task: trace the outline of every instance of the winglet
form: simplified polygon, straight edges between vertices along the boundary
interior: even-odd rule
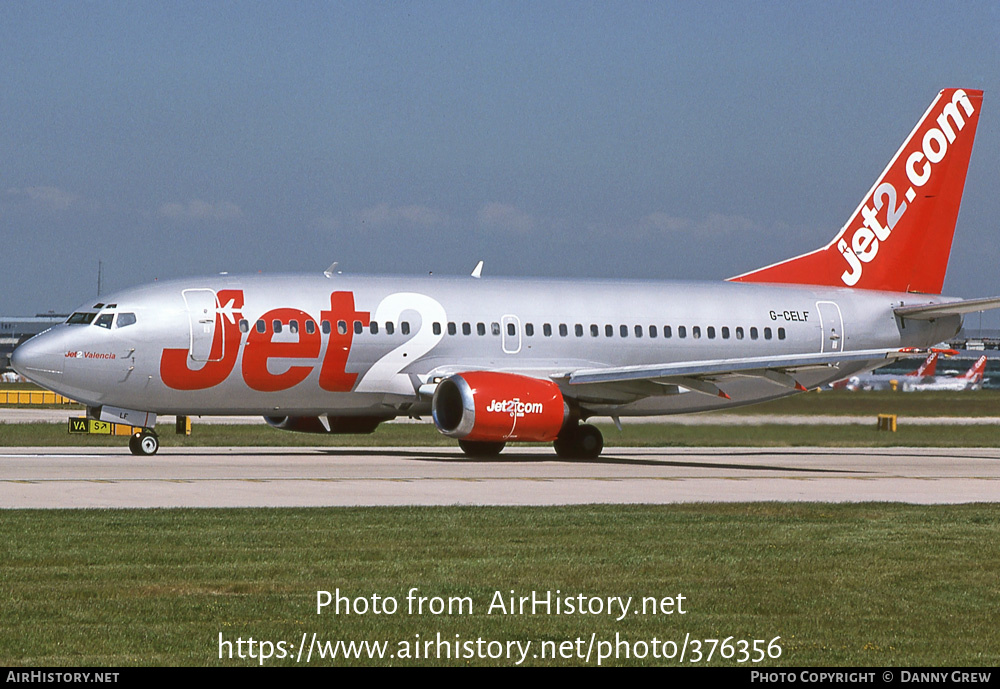
[[[942,354],[945,356],[952,357],[958,355],[960,351],[954,349],[931,348],[930,351],[935,353]]]

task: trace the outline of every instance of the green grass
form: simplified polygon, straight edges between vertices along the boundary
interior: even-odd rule
[[[509,640],[554,641],[625,638],[630,641],[701,639],[779,639],[783,655],[755,666],[994,666],[1000,663],[1000,514],[993,505],[952,506],[779,504],[746,505],[582,506],[559,508],[377,508],[357,509],[58,511],[4,510],[0,523],[0,666],[243,665],[257,661],[219,658],[218,638],[281,641],[297,646],[304,632],[329,640],[411,641],[418,638]],[[1000,416],[1000,392],[972,393],[812,393],[740,410],[744,413],[855,414],[873,418],[868,426],[721,426],[627,425],[623,433],[602,424],[607,446],[1000,446],[1000,431],[990,426],[907,426],[906,415]],[[205,425],[196,421],[190,439],[160,428],[163,447],[227,445],[455,445],[428,425],[384,425],[372,436],[329,436],[289,433],[264,427]],[[620,623],[606,616],[509,616],[484,614],[494,593],[560,591],[562,595],[686,597],[686,616],[630,616]],[[68,435],[65,424],[0,425],[0,445],[125,446],[125,438]],[[352,597],[394,596],[404,609],[394,615],[315,615],[316,591],[339,589]],[[473,615],[406,615],[406,593],[412,586],[427,596],[472,598]],[[899,433],[878,433],[872,428],[876,413],[900,413]],[[396,661],[370,664],[513,664],[483,659]],[[528,665],[581,664],[581,659],[529,660]],[[606,664],[676,663],[635,658]],[[711,664],[738,665],[715,656]],[[276,658],[267,665],[293,664]]]
[[[1000,664],[1000,513],[992,506],[761,504],[750,505],[582,506],[559,508],[391,508],[246,510],[6,511],[0,524],[0,665],[234,665],[257,661],[220,659],[218,640],[258,639],[298,644],[303,633],[326,639],[403,641],[443,634],[444,639],[533,640],[611,639],[652,640],[779,638],[782,655],[759,666],[995,666]],[[562,595],[657,597],[684,595],[686,615],[631,615],[620,622],[606,615],[486,615],[493,594],[560,591]],[[393,596],[401,607],[395,615],[315,614],[316,591],[338,589],[350,597]],[[406,615],[406,593],[412,586],[425,596],[472,598],[472,615]],[[376,664],[512,664],[504,660],[372,661]],[[529,660],[529,664],[581,664],[580,660]],[[656,664],[649,659],[607,661],[614,664]],[[716,656],[712,664],[737,665]]]
[[[956,391],[895,392],[891,391],[852,392],[845,390],[831,390],[815,391],[791,396],[761,404],[737,408],[731,412],[742,414],[849,415],[874,416],[880,413],[896,414],[904,416],[958,416],[965,417],[1000,416],[1000,390]]]
[[[764,403],[731,409],[724,412],[752,415],[783,414],[852,415],[872,416],[881,413],[891,413],[913,416],[1000,416],[1000,390],[990,389],[961,392],[949,391],[898,392],[882,391],[853,392],[845,390],[825,390],[793,395]],[[0,390],[39,391],[43,389],[31,383],[18,384],[1,384]],[[83,407],[60,405],[51,408],[62,408],[74,413]],[[41,405],[8,405],[16,406],[41,408]]]
[[[612,426],[600,426],[604,434],[606,446],[645,447],[837,447],[875,448],[886,447],[1000,447],[1000,427],[987,425],[979,426],[925,426],[907,425],[902,419],[896,433],[880,432],[875,429],[875,417],[869,425],[785,425],[779,424],[723,426],[686,426],[640,425],[626,426],[621,433]]]
[[[621,433],[611,424],[598,424],[604,434],[606,447],[699,447],[722,446],[784,447],[808,446],[857,447],[1000,447],[1000,427],[990,425],[972,426],[925,426],[907,425],[903,417],[896,433],[877,432],[872,415],[872,423],[863,425],[746,425],[692,426],[649,424],[626,425]],[[170,427],[163,426],[159,429],[162,447],[249,446],[285,446],[289,447],[338,446],[376,447],[381,446],[430,446],[455,447],[457,442],[442,435],[430,424],[383,424],[375,433],[368,435],[341,435],[307,434],[282,431],[265,426],[231,426],[195,423],[191,436],[177,436]],[[64,424],[0,424],[0,446],[126,447],[127,437],[71,435]]]
[[[44,391],[45,389],[33,383],[27,382],[21,383],[0,383],[0,392],[9,391]]]

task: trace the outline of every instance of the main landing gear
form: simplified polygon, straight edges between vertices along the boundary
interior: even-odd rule
[[[560,458],[570,460],[588,460],[595,459],[601,454],[604,444],[603,437],[599,429],[592,425],[586,424],[570,425],[564,428],[554,443],[554,449]],[[490,458],[498,456],[505,446],[503,441],[496,442],[459,440],[459,446],[466,455],[473,458]]]
[[[603,437],[599,429],[592,425],[585,424],[574,426],[569,426],[564,429],[554,443],[556,454],[563,459],[589,460],[597,458],[603,449],[604,442]]]
[[[147,428],[133,434],[129,440],[129,449],[133,455],[142,456],[148,456],[156,454],[159,448],[159,440],[157,435],[153,429]]]

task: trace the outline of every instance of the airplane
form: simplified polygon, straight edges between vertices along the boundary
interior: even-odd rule
[[[941,350],[932,350],[925,361],[916,369],[903,374],[893,373],[866,373],[851,377],[847,379],[833,383],[831,387],[837,389],[847,389],[853,391],[863,390],[865,391],[889,389],[894,381],[920,379],[932,377],[936,374],[937,363]]]
[[[828,244],[812,252],[717,282],[490,278],[479,264],[471,276],[349,276],[335,269],[311,275],[222,276],[168,281],[127,290],[80,308],[62,323],[22,344],[12,355],[12,368],[38,384],[86,404],[90,417],[140,427],[128,443],[134,455],[154,455],[160,444],[154,428],[158,415],[261,415],[274,428],[323,434],[368,433],[390,418],[428,416],[471,457],[495,457],[509,441],[552,443],[558,458],[592,460],[603,451],[603,434],[588,419],[609,416],[620,429],[620,417],[710,411],[765,401],[816,388],[908,356],[925,355],[929,347],[957,333],[965,313],[1000,307],[1000,297],[962,300],[941,294],[983,96],[980,90],[951,88],[940,92],[845,225]]]
[[[982,355],[965,373],[959,376],[937,376],[930,380],[915,381],[910,383],[904,383],[904,391],[960,391],[980,389],[984,381],[984,374],[987,362],[987,355]]]

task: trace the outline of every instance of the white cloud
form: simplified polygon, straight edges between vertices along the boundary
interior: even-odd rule
[[[200,200],[193,200],[185,204],[176,202],[163,204],[159,210],[160,214],[166,217],[179,220],[208,220],[225,221],[237,219],[244,216],[239,206],[231,202],[225,201],[211,203]]]
[[[767,229],[761,224],[743,216],[730,216],[713,212],[701,220],[674,216],[661,212],[653,212],[640,219],[638,225],[641,234],[695,236],[727,237],[733,235],[751,236],[765,234]]]
[[[539,225],[538,218],[512,205],[495,202],[490,202],[481,207],[477,214],[477,221],[479,226],[485,229],[514,232],[520,234],[528,234]]]
[[[685,232],[690,229],[693,223],[690,219],[681,217],[675,217],[663,212],[655,212],[642,217],[639,222],[639,228],[645,233],[669,234]]]
[[[439,226],[447,223],[447,215],[428,207],[419,205],[395,206],[383,203],[371,208],[365,209],[357,213],[357,217],[362,223],[377,227],[397,225],[413,225],[426,227]]]
[[[25,198],[37,204],[52,210],[66,210],[82,202],[82,197],[77,194],[51,186],[36,186],[21,188],[9,188],[6,193],[11,196]]]

